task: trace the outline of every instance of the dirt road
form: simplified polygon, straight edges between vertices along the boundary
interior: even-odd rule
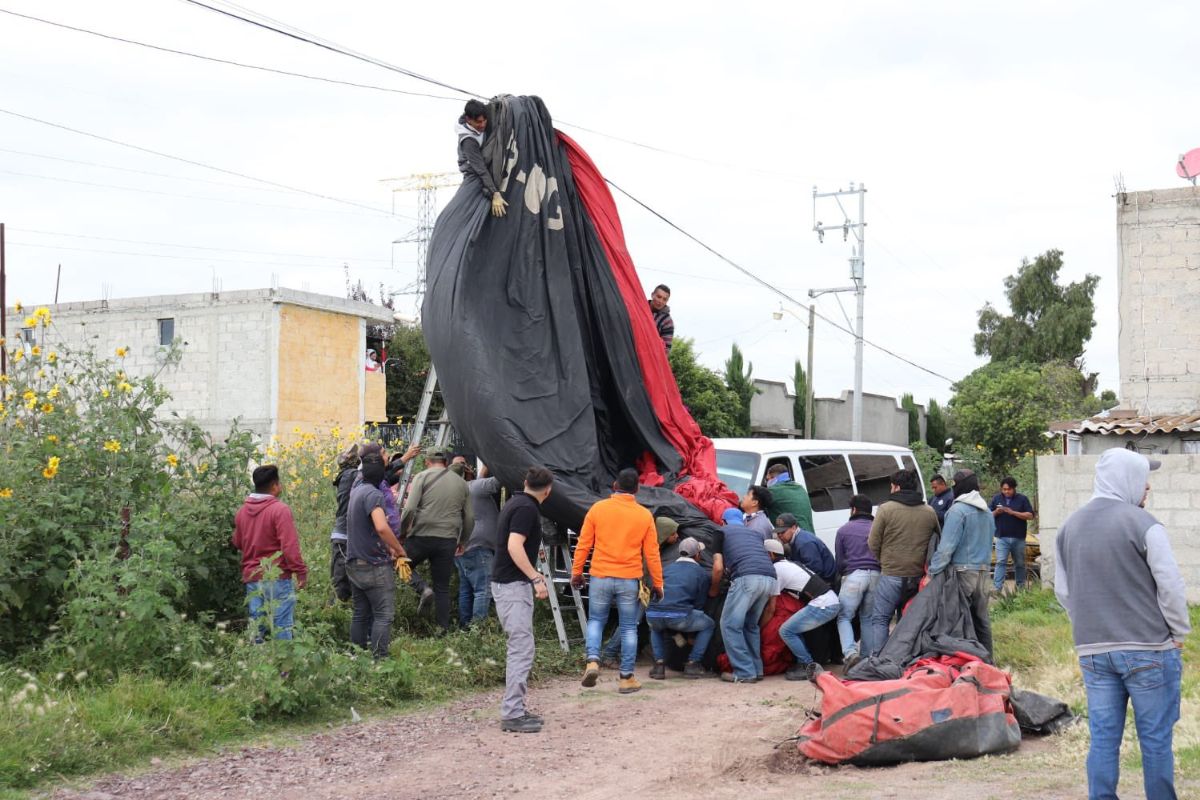
[[[498,691],[480,694],[437,710],[354,724],[280,748],[248,748],[130,777],[110,776],[84,789],[56,792],[57,800],[272,798],[501,798],[535,791],[537,797],[568,797],[579,800],[619,797],[666,798],[773,798],[818,797],[825,800],[891,797],[930,800],[1010,798],[1049,800],[1080,797],[1083,779],[1078,736],[1054,740],[1026,740],[1016,754],[970,761],[907,765],[881,769],[827,768],[803,764],[792,745],[774,746],[794,733],[817,695],[811,684],[774,677],[755,685],[732,685],[713,680],[649,682],[640,693],[623,696],[615,692],[615,675],[606,672],[597,688],[584,690],[575,679],[557,679],[533,688],[530,705],[548,720],[541,734],[504,734],[497,728]],[[1129,785],[1128,797],[1140,796],[1140,785]]]

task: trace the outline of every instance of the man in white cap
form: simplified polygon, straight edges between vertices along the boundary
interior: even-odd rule
[[[698,563],[698,557],[705,545],[694,538],[685,538],[678,543],[680,557],[663,569],[663,597],[651,603],[646,611],[646,619],[649,626],[654,663],[648,677],[658,680],[665,680],[665,631],[696,635],[684,669],[684,678],[699,678],[705,673],[701,662],[715,629],[715,621],[704,612],[710,586],[710,571]]]
[[[813,659],[804,642],[803,634],[819,627],[836,618],[840,610],[840,601],[826,581],[803,565],[786,559],[782,543],[775,539],[763,542],[777,573],[775,590],[763,614],[763,619],[770,619],[774,614],[777,595],[786,593],[806,603],[805,607],[791,616],[779,629],[780,637],[795,657],[796,663],[784,674],[787,680],[814,680],[823,669]]]
[[[1119,775],[1119,752],[1125,726],[1128,702],[1132,700],[1141,755],[1145,795],[1149,798],[1175,798],[1172,730],[1180,715],[1182,664],[1181,652],[1190,629],[1184,584],[1165,529],[1144,507],[1149,490],[1149,472],[1161,465],[1138,453],[1120,448],[1105,450],[1097,462],[1092,499],[1065,519],[1055,539],[1055,593],[1068,612],[1087,696],[1090,744],[1086,768],[1090,798],[1116,798]]]

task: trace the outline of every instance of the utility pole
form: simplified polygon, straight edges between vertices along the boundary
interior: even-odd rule
[[[815,310],[814,303],[810,301],[809,305],[808,324],[807,371],[804,426],[804,437],[807,441],[812,439],[814,404],[813,371]]]
[[[0,222],[0,344],[0,375],[7,376],[7,306],[5,256],[5,224]],[[0,400],[6,399],[7,391],[7,383],[0,381]]]
[[[862,441],[864,301],[865,290],[864,267],[865,214],[865,185],[851,183],[848,189],[821,193],[813,186],[813,229],[823,243],[826,231],[841,229],[845,242],[852,233],[856,240],[850,261],[850,276],[855,286],[844,289],[824,291],[854,291],[856,295],[856,317],[854,329],[855,341],[855,382],[853,398],[851,434],[852,441]],[[833,198],[845,219],[841,225],[826,226],[817,219],[817,203],[820,198]],[[859,205],[857,222],[852,222],[841,202],[841,197],[858,194]],[[810,297],[816,296],[810,291]]]
[[[418,277],[418,309],[426,287],[428,248],[431,239],[436,216],[436,193],[438,188],[446,188],[456,186],[461,183],[461,173],[421,173],[399,178],[387,179],[383,182],[393,183],[393,193],[412,191],[418,192],[418,218],[416,230],[393,243],[412,242],[417,243]]]

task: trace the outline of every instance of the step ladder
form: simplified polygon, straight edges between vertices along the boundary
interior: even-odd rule
[[[418,411],[410,439],[410,443],[420,443],[424,437],[434,397],[440,393],[436,370],[431,362],[419,405]],[[438,427],[434,445],[435,449],[444,449],[449,443],[452,427],[444,409],[443,403],[443,412],[435,423]],[[400,480],[398,496],[402,498],[406,497],[408,487],[412,477],[415,459],[406,463]]]
[[[571,585],[572,554],[568,542],[545,543],[540,550],[538,567],[546,580],[550,603],[560,645],[564,652],[569,652],[573,645],[582,645],[586,638],[587,616],[580,590]],[[579,637],[571,636],[564,615],[575,611],[579,626]]]

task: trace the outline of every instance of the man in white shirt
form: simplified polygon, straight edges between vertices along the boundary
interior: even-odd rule
[[[840,603],[837,596],[826,581],[802,565],[785,559],[783,544],[776,539],[769,539],[763,543],[773,562],[777,577],[775,591],[764,613],[764,619],[774,614],[775,596],[786,593],[806,603],[805,607],[791,616],[780,628],[780,636],[796,658],[796,664],[785,673],[786,680],[814,680],[822,670],[821,666],[814,662],[804,642],[803,634],[835,619],[840,609]]]

